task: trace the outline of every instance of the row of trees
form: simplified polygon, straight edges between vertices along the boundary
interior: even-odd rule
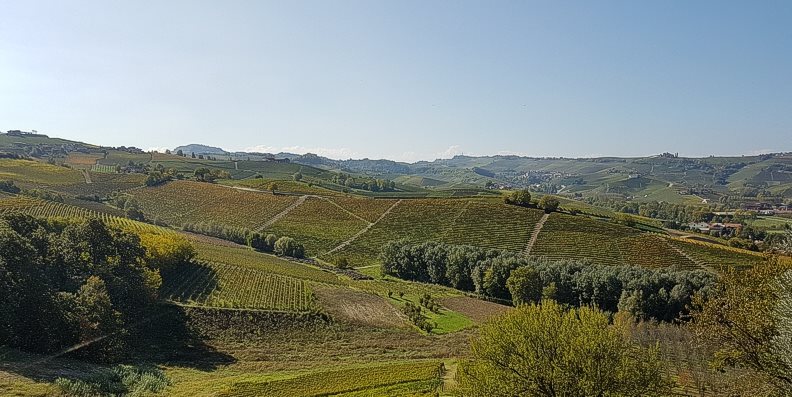
[[[533,202],[530,191],[525,189],[512,192],[512,193],[504,197],[504,203],[526,207],[543,209],[547,213],[551,213],[557,211],[560,205],[560,201],[557,197],[550,195],[543,195],[538,202]]]
[[[704,271],[685,271],[669,269],[650,269],[634,266],[606,266],[577,261],[551,261],[540,258],[528,257],[508,251],[485,249],[468,246],[457,246],[431,242],[415,244],[402,240],[387,243],[383,248],[380,256],[383,273],[404,279],[438,284],[473,292],[489,297],[521,303],[536,302],[543,297],[574,306],[592,305],[609,312],[625,311],[640,319],[654,319],[662,321],[672,321],[685,314],[694,294],[698,292],[705,294],[714,281],[714,276]]]
[[[159,270],[161,266],[173,266],[191,259],[192,252],[185,240],[175,241],[168,237],[149,238],[144,244],[139,236],[109,227],[100,220],[71,221],[42,219],[15,214],[0,218],[0,329],[0,344],[40,353],[53,353],[72,346],[83,345],[73,354],[98,361],[110,361],[123,356],[128,339],[134,334],[133,325],[141,320],[145,309],[155,302],[161,282]]]
[[[346,187],[358,189],[367,190],[374,192],[387,191],[391,191],[395,190],[395,182],[390,180],[367,177],[354,177],[349,174],[342,173],[333,175],[332,182]]]
[[[279,237],[272,233],[266,234],[260,232],[256,232],[245,228],[231,227],[211,222],[186,223],[181,226],[183,230],[218,238],[249,246],[259,251],[266,252],[270,252],[280,255],[301,258],[305,257],[305,249],[303,245],[292,238],[287,236],[283,236]]]

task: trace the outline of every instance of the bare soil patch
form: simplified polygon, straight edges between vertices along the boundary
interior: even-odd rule
[[[502,314],[511,309],[512,307],[465,296],[458,296],[441,299],[440,303],[448,309],[461,313],[477,323],[483,322],[494,316]]]
[[[383,298],[373,294],[341,288],[321,287],[315,287],[314,292],[319,301],[321,307],[334,318],[344,322],[382,328],[402,328],[407,327],[399,312]]]

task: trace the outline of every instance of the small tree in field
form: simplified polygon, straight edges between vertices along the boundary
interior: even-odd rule
[[[531,203],[531,195],[529,190],[523,189],[524,190],[519,190],[511,193],[508,197],[507,203],[508,203],[520,206],[529,206]]]
[[[663,378],[663,366],[656,349],[644,349],[629,341],[617,326],[610,325],[608,315],[594,308],[586,307],[568,310],[552,300],[539,305],[524,305],[483,326],[477,339],[472,342],[472,359],[460,365],[458,374],[463,395],[487,397],[508,396],[666,396],[670,393],[669,385]]]
[[[555,196],[546,195],[541,197],[539,201],[539,207],[543,209],[547,213],[551,213],[555,211],[559,208],[560,204],[559,200]]]
[[[346,257],[340,257],[336,262],[336,267],[340,269],[350,269],[351,267],[350,263]]]
[[[269,185],[269,189],[273,195],[275,195],[278,189],[278,185],[276,183],[272,183]]]
[[[274,252],[279,255],[289,256],[297,258],[301,258],[304,257],[304,247],[300,244],[296,242],[293,238],[287,237],[281,237],[275,242],[274,247]]]

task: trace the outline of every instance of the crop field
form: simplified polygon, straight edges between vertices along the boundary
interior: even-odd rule
[[[674,238],[668,240],[669,243],[681,249],[698,261],[716,269],[726,266],[733,266],[738,267],[755,265],[765,260],[762,254],[740,249],[691,239]]]
[[[365,221],[356,218],[327,200],[313,197],[309,197],[301,204],[266,230],[280,236],[292,236],[305,246],[307,255],[315,255],[330,250],[362,229],[367,225]]]
[[[340,193],[320,187],[316,185],[309,186],[308,183],[289,180],[284,180],[265,178],[252,178],[240,180],[224,180],[219,182],[233,186],[239,186],[264,191],[269,191],[272,184],[277,184],[277,192],[284,192],[301,194],[326,195],[324,196],[335,195],[340,195]]]
[[[453,224],[454,219],[462,212],[468,202],[464,200],[434,199],[418,199],[414,200],[405,200],[394,208],[385,218],[342,250],[333,254],[333,258],[338,257],[347,257],[354,266],[360,266],[374,263],[382,246],[389,241],[403,238],[413,242],[440,241],[446,228]]]
[[[504,249],[518,251],[524,249],[535,226],[543,215],[542,211],[504,204],[493,200],[486,201],[472,200],[444,231],[439,240],[445,243],[463,245],[474,245],[486,248]]]
[[[440,362],[413,362],[397,364],[391,364],[311,373],[287,379],[260,382],[252,381],[246,381],[235,383],[229,392],[221,395],[228,396],[326,396],[331,395],[338,396],[411,395],[411,396],[424,394],[429,395],[439,387],[442,371]]]
[[[193,239],[191,241],[196,250],[198,260],[232,265],[300,279],[327,284],[343,285],[344,283],[334,274],[305,264],[293,262],[271,255],[260,253],[246,247],[241,246],[237,248],[210,244]]]
[[[369,222],[374,222],[394,204],[397,200],[389,199],[381,199],[365,198],[350,196],[340,196],[331,198],[333,201],[342,207],[368,221]]]
[[[314,307],[312,293],[303,280],[265,272],[261,270],[218,263],[201,263],[185,265],[171,274],[165,276],[165,282],[161,290],[161,296],[168,300],[182,304],[245,309],[304,312]]]
[[[15,159],[0,159],[0,179],[7,179],[15,181],[19,183],[27,184],[60,185],[78,183],[85,181],[82,174],[78,171],[68,168],[36,161]]]
[[[247,191],[206,183],[187,181],[173,181],[159,186],[139,189],[131,193],[140,204],[144,213],[151,218],[156,217],[172,225],[181,225],[185,223],[215,223],[235,227],[254,229],[262,225],[293,203],[298,197]]]
[[[674,250],[666,242],[664,237],[642,233],[635,229],[585,217],[553,213],[544,225],[531,252],[532,255],[541,256],[551,259],[588,259],[595,263],[609,265],[627,264],[654,267],[676,266],[682,268],[693,268],[697,265]]]
[[[542,211],[507,205],[495,200],[481,199],[413,199],[403,201],[399,204],[377,224],[343,249],[332,254],[332,258],[347,257],[356,266],[375,263],[380,247],[389,241],[405,238],[413,242],[435,241],[461,245],[474,245],[479,247],[520,251],[524,249],[536,224],[543,215]]]
[[[95,164],[97,160],[101,159],[105,156],[101,153],[87,153],[73,152],[69,153],[66,159],[66,163],[67,163],[78,168],[89,168]]]
[[[125,165],[130,162],[141,163],[147,163],[151,161],[152,155],[149,153],[130,153],[125,151],[115,150],[109,150],[105,158],[97,160],[97,164],[114,166],[117,165]]]
[[[116,173],[116,166],[111,165],[107,165],[93,164],[90,169],[92,172],[105,173]]]
[[[18,212],[38,217],[92,218],[100,219],[111,225],[127,230],[137,232],[160,233],[174,233],[172,230],[157,226],[124,218],[113,216],[105,212],[94,211],[79,207],[57,202],[19,196],[17,197],[0,198],[0,213]]]

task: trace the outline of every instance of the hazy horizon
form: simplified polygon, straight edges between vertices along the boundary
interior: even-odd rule
[[[792,2],[685,2],[639,3],[425,2],[233,2],[185,1],[159,2],[41,1],[19,2],[0,0],[5,16],[0,31],[0,128],[30,130],[103,145],[162,149],[195,142],[232,150],[310,152],[333,158],[385,158],[401,161],[431,160],[455,155],[514,154],[544,157],[646,156],[666,151],[697,157],[792,151]]]

